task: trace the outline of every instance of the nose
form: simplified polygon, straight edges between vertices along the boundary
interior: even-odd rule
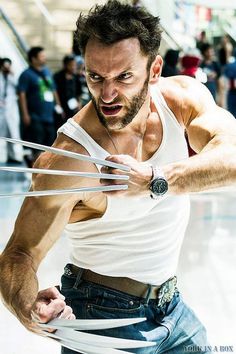
[[[112,102],[118,95],[117,89],[116,88],[114,82],[109,81],[105,80],[104,79],[101,91],[101,100],[105,103],[112,103]]]

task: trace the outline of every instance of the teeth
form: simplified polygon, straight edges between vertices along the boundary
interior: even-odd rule
[[[120,109],[118,108],[121,106],[113,106],[111,107],[105,107],[105,109],[112,110]]]

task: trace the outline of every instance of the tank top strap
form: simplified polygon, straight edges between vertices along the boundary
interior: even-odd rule
[[[74,140],[84,147],[86,151],[87,151],[89,155],[100,159],[104,159],[108,156],[110,155],[107,151],[102,148],[88,133],[77,123],[75,122],[73,118],[69,118],[66,123],[59,128],[57,132],[58,134],[62,133]],[[97,167],[100,172],[101,166],[96,164]]]
[[[150,86],[150,90],[152,99],[154,103],[158,110],[159,114],[164,116],[166,119],[167,121],[167,117],[169,121],[171,120],[178,129],[183,132],[184,129],[183,128],[179,123],[177,119],[172,111],[169,107],[164,97],[161,92],[160,88],[159,88],[158,84],[155,84]]]

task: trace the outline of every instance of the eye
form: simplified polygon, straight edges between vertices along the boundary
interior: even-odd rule
[[[122,81],[123,80],[127,80],[131,78],[132,76],[132,74],[128,72],[126,73],[122,73],[122,74],[118,76],[118,80]]]
[[[93,82],[98,82],[102,81],[102,77],[94,73],[89,73],[88,75],[89,79]]]

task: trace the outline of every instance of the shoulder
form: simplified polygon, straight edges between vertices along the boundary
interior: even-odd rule
[[[58,70],[60,71],[56,71],[54,74],[54,78],[58,78],[62,77],[62,76],[64,72],[63,70]]]
[[[166,78],[160,78],[159,87],[162,94],[167,104],[172,111],[180,122],[185,125],[188,120],[202,113],[215,105],[215,103],[208,89],[201,83],[197,80],[188,76],[179,75],[175,76]]]
[[[65,78],[64,72],[62,71],[58,71],[54,73],[53,78],[57,84],[58,86],[61,82],[62,85]]]
[[[28,87],[30,84],[35,82],[35,79],[33,71],[29,68],[27,68],[27,69],[23,71],[19,77],[18,82],[18,89],[21,93],[21,91],[25,91]]]
[[[31,74],[33,73],[30,67],[26,69],[20,74],[19,78],[21,79],[22,78],[27,78],[33,75]]]

